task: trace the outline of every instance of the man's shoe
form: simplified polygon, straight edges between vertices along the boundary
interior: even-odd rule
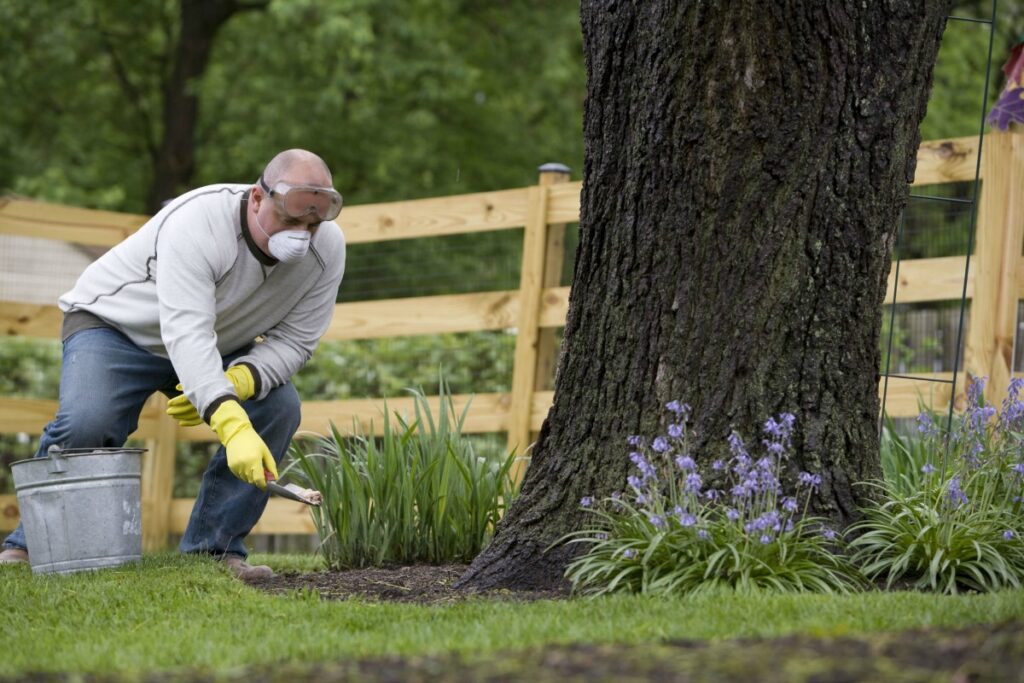
[[[29,562],[28,552],[26,550],[19,548],[13,547],[11,548],[4,548],[0,553],[0,564],[20,564]]]
[[[244,581],[256,581],[271,578],[276,576],[269,566],[259,565],[255,566],[248,564],[242,556],[230,553],[224,555],[221,560],[235,577]]]

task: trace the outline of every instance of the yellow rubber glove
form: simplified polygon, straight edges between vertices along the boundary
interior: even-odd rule
[[[237,401],[229,400],[220,405],[211,415],[210,424],[225,447],[229,469],[241,480],[263,489],[267,488],[264,469],[277,479],[278,473],[273,456],[263,440],[255,430],[245,411]]]
[[[202,417],[184,394],[170,399],[166,413],[177,421],[180,426],[195,426],[203,423]],[[226,377],[233,385],[240,402],[244,402],[255,395],[255,381],[249,368],[244,365],[236,365],[229,368],[225,373]],[[177,384],[177,390],[182,392],[182,384]]]

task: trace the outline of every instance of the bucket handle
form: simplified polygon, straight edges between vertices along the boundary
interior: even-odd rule
[[[56,445],[51,445],[48,450],[48,472],[51,474],[61,474],[67,472],[66,460],[60,448]]]

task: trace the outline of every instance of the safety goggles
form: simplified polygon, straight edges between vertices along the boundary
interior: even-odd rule
[[[334,220],[340,213],[343,202],[342,197],[334,188],[303,185],[293,185],[283,182],[279,182],[271,189],[261,174],[259,182],[265,193],[273,200],[275,204],[283,213],[292,218],[303,218],[312,214],[322,221]]]

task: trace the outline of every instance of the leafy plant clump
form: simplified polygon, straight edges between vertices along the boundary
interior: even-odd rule
[[[461,433],[470,405],[458,415],[442,379],[438,417],[435,422],[429,403],[421,391],[410,390],[414,398],[415,420],[408,422],[396,412],[393,421],[388,418],[386,403],[382,435],[362,434],[357,427],[351,436],[343,436],[332,422],[330,435],[317,438],[310,447],[297,444],[292,447],[294,462],[291,466],[309,486],[323,493],[323,505],[312,510],[323,556],[331,569],[354,568],[392,564],[468,562],[485,547],[501,514],[517,493],[517,485],[510,476],[515,454],[489,456],[478,453],[472,441]]]
[[[764,452],[759,458],[752,454],[736,431],[728,437],[731,458],[712,462],[709,476],[702,472],[688,446],[689,405],[673,401],[667,405],[670,417],[667,433],[649,442],[639,436],[630,436],[630,458],[638,471],[627,478],[627,490],[600,501],[584,496],[580,505],[593,516],[594,527],[570,534],[564,540],[589,546],[588,551],[569,565],[565,574],[577,592],[594,595],[618,592],[661,594],[685,594],[720,589],[771,589],[779,591],[850,592],[861,587],[864,582],[855,568],[833,550],[843,542],[839,534],[825,526],[823,519],[807,515],[808,499],[820,483],[820,475],[800,471],[796,483],[796,495],[784,495],[780,478],[789,452],[795,416],[785,413],[764,423]],[[706,485],[708,480],[721,483],[719,487]]]
[[[1024,380],[1013,379],[1000,412],[983,402],[984,379],[974,381],[968,392],[968,407],[962,418],[949,430],[940,429],[926,411],[919,416],[920,439],[899,449],[906,456],[903,462],[922,462],[917,473],[908,474],[891,467],[894,476],[870,484],[881,489],[882,501],[865,509],[865,519],[849,528],[857,537],[851,544],[853,559],[870,579],[884,580],[887,588],[897,582],[910,582],[915,588],[952,593],[962,590],[990,591],[1024,584],[1024,541],[1021,537],[1024,488],[1024,404],[1019,397]]]

